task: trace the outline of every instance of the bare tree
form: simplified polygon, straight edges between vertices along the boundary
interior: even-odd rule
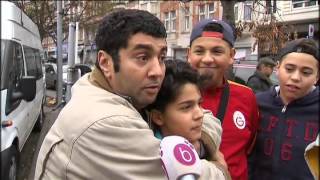
[[[264,56],[266,55],[275,57],[285,42],[289,41],[289,35],[291,31],[292,33],[293,28],[285,23],[281,19],[277,19],[275,15],[279,13],[279,10],[276,5],[276,0],[269,0],[265,1],[259,0],[253,1],[252,11],[258,16],[251,21],[239,21],[236,25],[236,31],[237,37],[241,37],[243,31],[246,30],[252,32],[252,36],[256,39],[255,44],[258,44],[258,52],[259,56]],[[255,46],[252,47],[255,48]]]
[[[56,16],[56,5],[55,1],[47,0],[38,1],[36,0],[21,0],[17,1],[13,1],[16,5],[26,13],[38,26],[41,39],[42,40],[46,37],[51,37],[55,44],[57,43],[57,36],[56,31],[57,27]],[[93,19],[97,16],[104,14],[110,10],[113,6],[111,1],[92,1],[94,0],[86,1],[82,1],[77,0],[73,1],[68,1],[68,3],[64,3],[63,12],[63,23],[62,32],[68,32],[68,26],[69,22],[79,22],[79,25],[83,27],[87,26],[91,19]],[[68,33],[64,33],[63,41],[68,37]]]

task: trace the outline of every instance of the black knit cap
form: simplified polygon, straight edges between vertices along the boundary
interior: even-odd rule
[[[288,54],[293,52],[310,54],[311,55],[318,61],[319,61],[319,48],[314,40],[305,38],[300,38],[302,39],[293,40],[287,43],[284,48],[282,48],[277,58],[280,62],[284,56]]]

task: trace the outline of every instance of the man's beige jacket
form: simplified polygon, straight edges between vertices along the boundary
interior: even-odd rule
[[[167,179],[162,169],[159,151],[160,141],[154,135],[148,124],[131,104],[124,98],[118,95],[111,93],[108,84],[100,70],[94,69],[92,73],[86,75],[77,81],[72,90],[72,98],[62,110],[55,122],[45,137],[38,155],[35,173],[35,179],[40,179],[63,180],[67,179],[72,180],[80,179],[101,180],[107,179],[116,180],[128,179],[133,180],[150,180]],[[221,126],[212,119],[206,118],[203,129],[203,140],[208,148],[214,151],[220,143],[221,131]],[[215,164],[212,161],[202,160],[202,172],[201,179],[224,179],[228,174],[224,169]]]

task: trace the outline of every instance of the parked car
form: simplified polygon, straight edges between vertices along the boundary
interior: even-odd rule
[[[4,180],[13,180],[17,179],[18,158],[25,155],[21,151],[30,134],[33,129],[40,131],[44,121],[43,107],[45,98],[45,84],[43,74],[42,63],[40,54],[43,50],[41,42],[38,28],[35,23],[12,2],[5,1],[1,1],[1,179]]]
[[[90,65],[86,64],[75,64],[74,66],[75,68],[80,70],[80,76],[82,76],[92,71],[92,67]],[[63,67],[63,81],[65,85],[67,82],[68,67],[70,66],[66,65],[64,66]]]
[[[234,76],[235,82],[237,82],[241,84],[246,85],[247,82],[249,77],[254,74],[258,61],[248,61],[243,60],[239,61],[235,61],[235,62],[233,65],[233,71],[232,71]],[[274,70],[270,77],[270,78],[274,85],[278,84],[278,79],[276,75],[276,71]]]

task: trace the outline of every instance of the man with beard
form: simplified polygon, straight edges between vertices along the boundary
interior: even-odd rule
[[[204,82],[204,89],[202,89],[203,101],[203,108],[211,110],[215,116],[221,120],[223,129],[222,138],[220,149],[227,163],[229,171],[233,180],[244,180],[248,179],[247,157],[254,142],[258,126],[258,112],[256,100],[254,92],[249,88],[228,80],[224,76],[225,72],[228,70],[229,66],[233,64],[235,52],[234,46],[235,38],[233,28],[225,22],[218,20],[206,19],[201,21],[193,28],[190,40],[190,47],[188,50],[188,60],[191,65],[198,70]]]

